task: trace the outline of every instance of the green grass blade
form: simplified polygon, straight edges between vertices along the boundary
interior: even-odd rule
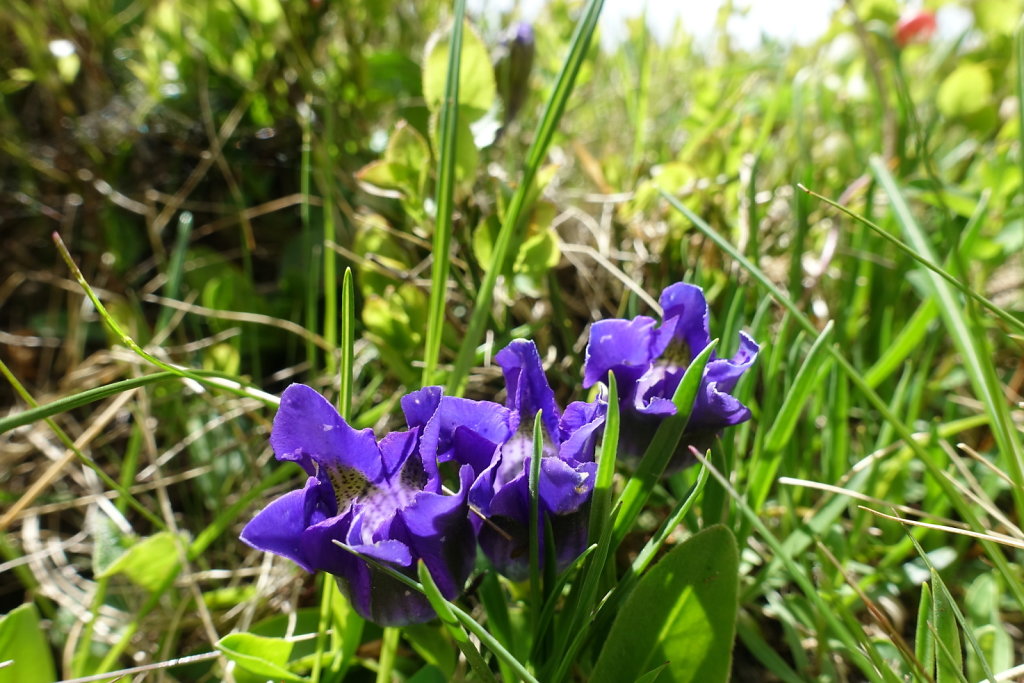
[[[765,437],[764,448],[769,453],[780,451],[790,439],[803,406],[831,363],[831,358],[824,358],[824,344],[829,343],[834,325],[831,319],[815,341],[798,371],[792,385],[788,391],[776,418]]]
[[[163,289],[165,298],[177,299],[179,294],[186,254],[194,223],[192,212],[185,211],[179,216],[178,227],[175,242],[167,267],[167,280]],[[158,316],[155,328],[158,332],[165,329],[173,313],[170,308],[162,308]]]
[[[445,321],[445,308],[450,259],[456,159],[456,150],[459,109],[459,78],[464,26],[465,0],[456,0],[454,20],[449,48],[445,93],[439,116],[439,137],[438,176],[435,195],[436,215],[433,239],[433,260],[422,378],[422,385],[431,385],[439,359],[442,333]]]
[[[1018,514],[1024,514],[1024,446],[1015,425],[991,360],[991,354],[986,353],[987,339],[972,330],[972,324],[946,279],[930,271],[927,281],[939,307],[939,312],[963,361],[975,392],[984,403],[992,420],[991,428],[1007,471],[1014,484],[1012,490]],[[935,260],[932,246],[914,218],[895,180],[880,160],[872,159],[871,165],[872,171],[890,198],[895,215],[914,249],[931,261]]]
[[[57,399],[49,403],[35,406],[15,414],[0,418],[0,434],[34,422],[96,402],[125,391],[171,380],[180,380],[180,375],[172,372],[157,372],[151,374],[107,384]]]
[[[346,268],[343,277],[341,311],[341,335],[339,373],[339,389],[338,405],[339,413],[347,420],[351,419],[354,377],[355,306],[353,276],[351,268]]]
[[[539,483],[543,453],[544,437],[542,419],[542,411],[538,411],[535,416],[533,431],[533,449],[529,473],[528,486],[530,499],[529,518],[529,579],[531,594],[531,606],[532,622],[534,637],[538,636],[537,631],[543,599],[541,585],[540,546]]]
[[[426,597],[437,613],[439,618],[449,632],[459,648],[464,654],[470,666],[480,679],[488,682],[497,683],[497,679],[487,665],[479,651],[469,638],[466,632],[450,608],[433,579],[424,562],[420,560],[417,565],[418,575]]]
[[[613,523],[612,548],[618,547],[636,520],[654,487],[676,450],[687,424],[694,401],[700,388],[705,368],[717,344],[717,338],[697,355],[687,368],[672,398],[678,412],[663,421],[641,460],[636,472],[627,483],[619,499],[621,508]]]
[[[934,633],[928,628],[931,620],[932,598],[928,583],[921,583],[921,596],[916,624],[915,643],[915,656],[927,673],[934,675],[935,665],[935,648]]]
[[[514,233],[520,223],[536,175],[545,157],[571,93],[581,66],[586,56],[604,0],[589,0],[573,34],[568,53],[528,152],[523,173],[509,206],[504,214],[499,232],[493,247],[491,259],[475,298],[469,323],[446,387],[449,394],[460,396],[490,315],[490,309],[496,282],[506,262]]]
[[[826,346],[838,365],[881,418],[891,425],[898,436],[926,467],[929,473],[973,530],[981,531],[985,529],[975,509],[964,499],[932,460],[922,444],[916,439],[911,429],[893,413],[883,399],[865,381],[863,376],[839,350],[832,346]],[[813,323],[790,298],[786,295],[755,265],[697,215],[674,197],[662,190],[661,194],[675,209],[681,213],[700,231],[751,274],[772,296],[776,301],[788,310],[805,330],[812,334],[818,333]],[[981,541],[987,555],[1005,577],[1019,604],[1024,606],[1024,586],[1014,579],[1016,574],[1000,548],[990,541]],[[995,415],[978,416],[981,422],[995,420]],[[799,544],[811,541],[805,534]],[[1020,495],[1020,489],[1015,488],[1014,493]]]
[[[616,463],[621,419],[618,398],[617,382],[613,373],[609,371],[607,380],[608,394],[608,404],[601,446],[599,453],[598,466],[591,502],[591,512],[589,522],[589,539],[600,537],[610,517],[608,513],[611,504],[612,488]]]
[[[874,223],[841,205],[805,187],[799,186],[803,191],[835,208],[866,226],[885,239],[903,253],[940,278],[956,288],[966,296],[972,299],[998,317],[1009,326],[1024,332],[1024,321],[1018,319],[1008,313],[988,299],[973,290],[937,264],[935,255],[928,243],[911,236],[912,246],[903,242]],[[889,185],[879,177],[880,181],[887,191],[895,189],[895,182],[883,164],[872,163],[872,168],[889,175]],[[897,207],[897,216],[913,218],[907,209],[904,214]]]

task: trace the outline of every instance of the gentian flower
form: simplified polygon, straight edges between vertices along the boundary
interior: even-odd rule
[[[640,457],[649,445],[661,420],[677,411],[671,399],[690,363],[711,342],[708,324],[709,311],[702,288],[685,283],[677,283],[665,289],[660,298],[663,314],[662,324],[647,316],[639,316],[631,320],[613,319],[598,321],[592,325],[584,365],[584,388],[606,379],[609,370],[614,374],[618,389],[622,423],[619,453],[627,457]],[[669,471],[693,463],[688,447],[705,450],[724,427],[738,424],[750,418],[750,410],[731,394],[741,376],[754,362],[760,347],[746,334],[740,331],[738,351],[728,360],[713,354],[706,367],[688,422],[677,451],[669,465]]]
[[[422,451],[436,453],[440,462],[453,461],[472,468],[475,478],[469,493],[480,546],[497,570],[514,581],[526,578],[529,572],[530,506],[529,475],[533,454],[533,431],[536,414],[540,411],[544,439],[538,486],[538,536],[542,561],[545,545],[545,519],[551,521],[557,568],[562,570],[585,549],[590,498],[596,472],[594,453],[596,440],[604,421],[606,405],[598,403],[573,403],[562,414],[546,377],[533,341],[515,340],[494,357],[503,369],[507,387],[507,406],[453,397],[441,397],[437,410],[424,429]]]
[[[468,517],[467,493],[472,482],[472,468],[461,468],[459,494],[444,495],[435,459],[422,456],[420,445],[425,414],[437,406],[441,389],[432,386],[404,397],[402,403],[413,429],[389,434],[377,443],[371,429],[353,430],[326,399],[308,386],[293,384],[283,393],[270,438],[277,460],[297,462],[309,476],[302,489],[282,495],[257,514],[240,536],[250,546],[285,557],[309,572],[324,571],[333,574],[359,614],[380,625],[394,626],[427,621],[436,615],[425,598],[335,543],[337,542],[415,579],[417,560],[423,560],[446,599],[459,595],[472,569],[475,555],[474,531]]]

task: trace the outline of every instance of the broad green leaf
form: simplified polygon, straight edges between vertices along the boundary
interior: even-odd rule
[[[227,659],[254,675],[271,679],[286,681],[305,681],[303,677],[296,675],[286,668],[292,649],[292,643],[280,638],[273,638],[255,635],[251,633],[234,633],[223,637],[214,645]]]
[[[993,86],[991,75],[984,66],[974,63],[966,63],[960,65],[944,80],[939,89],[937,103],[939,110],[946,116],[952,118],[972,115],[978,113],[991,102]]]
[[[124,574],[135,583],[149,591],[154,591],[159,589],[170,573],[177,570],[179,557],[178,541],[171,532],[161,532],[138,541],[106,568],[98,577],[102,578],[118,574]],[[181,540],[183,549],[188,547],[187,541]]]
[[[666,663],[666,669],[656,680],[663,681],[712,683],[729,680],[737,609],[738,567],[738,550],[732,533],[725,526],[713,526],[695,535],[665,555],[640,581],[617,615],[590,679],[594,683],[616,683],[635,680]]]
[[[44,631],[41,627],[35,606],[30,603],[19,606],[0,618],[0,661],[12,660],[11,664],[0,669],[0,683],[49,683],[57,679],[50,649]]]
[[[93,541],[92,565],[93,573],[98,576],[102,576],[109,567],[130,548],[135,537],[122,532],[111,518],[106,514],[97,510],[86,517],[86,526]]]
[[[400,121],[391,135],[383,159],[369,163],[357,172],[357,177],[361,182],[383,190],[386,197],[396,193],[418,203],[422,203],[427,170],[431,160],[430,150],[427,142],[417,130],[404,121]]]
[[[493,68],[489,52],[481,39],[467,21],[463,33],[459,77],[459,96],[460,118],[470,123],[482,117],[492,106],[496,92]],[[435,34],[428,43],[423,71],[423,95],[431,112],[438,112],[444,96],[448,61],[449,43],[448,32],[443,36]]]

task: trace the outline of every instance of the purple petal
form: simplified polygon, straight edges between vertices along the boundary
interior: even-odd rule
[[[495,356],[495,361],[502,367],[506,382],[508,398],[507,407],[520,413],[521,421],[533,420],[538,411],[542,411],[542,421],[549,437],[553,439],[558,438],[557,430],[560,414],[553,392],[543,370],[542,361],[533,341],[520,339],[513,341]]]
[[[683,364],[687,364],[710,343],[708,306],[702,288],[685,283],[676,283],[664,289],[659,301],[663,309],[663,323],[660,334],[671,336],[670,343],[685,343],[688,357]]]
[[[481,473],[493,463],[501,445],[486,438],[469,428],[463,426],[456,429],[451,444],[452,459],[461,464],[470,466],[475,474]]]
[[[739,332],[740,342],[739,348],[731,359],[717,359],[708,364],[705,374],[705,381],[718,383],[718,391],[731,392],[742,375],[753,365],[759,351],[759,347],[755,341],[744,332]]]
[[[257,549],[279,555],[293,561],[308,572],[314,572],[316,568],[307,557],[302,547],[301,536],[318,515],[317,521],[324,519],[322,507],[317,515],[322,483],[314,477],[310,477],[303,489],[290,492],[276,499],[259,512],[244,528],[240,536],[242,541]]]
[[[386,477],[390,485],[415,490],[427,489],[435,492],[439,490],[440,482],[435,458],[423,459],[419,452],[420,428],[405,431],[390,433],[381,440],[379,445]]]
[[[413,428],[425,426],[437,409],[443,393],[442,386],[428,386],[402,397],[401,404],[408,425]]]
[[[473,527],[469,521],[466,497],[472,481],[472,471],[467,465],[460,469],[460,493],[456,495],[443,495],[426,492],[418,494],[411,505],[404,509],[392,529],[394,537],[408,544],[416,556],[423,559],[434,580],[445,597],[451,599],[460,593],[473,568],[475,557],[475,541]]]
[[[381,458],[372,430],[368,429],[358,431],[349,426],[328,401],[307,385],[293,384],[282,393],[280,407],[274,420],[270,441],[278,459],[298,462],[311,476],[315,472],[314,463],[330,468],[355,468],[371,482],[378,482],[382,475]]]
[[[613,319],[597,321],[591,325],[588,345],[585,354],[583,387],[588,388],[598,382],[607,380],[608,371],[613,371],[620,386],[620,392],[627,392],[629,384],[636,381],[648,368],[651,362],[662,353],[665,341],[657,334],[655,320],[646,316],[639,316],[631,320]]]
[[[558,454],[561,459],[579,462],[593,461],[597,438],[603,431],[607,409],[607,403],[596,401],[591,403],[577,402],[570,404],[563,415],[559,426],[562,436],[562,440]]]
[[[501,444],[513,434],[518,423],[515,415],[505,407],[489,401],[475,401],[462,398],[445,396],[441,399],[436,410],[423,431],[420,449],[424,459],[436,458],[439,463],[453,459],[453,442],[455,433],[460,427],[473,432],[494,444]]]
[[[575,468],[557,458],[543,458],[541,462],[541,475],[538,482],[538,494],[543,509],[557,515],[565,515],[578,509],[588,501],[592,492],[597,465],[592,462],[581,464]]]

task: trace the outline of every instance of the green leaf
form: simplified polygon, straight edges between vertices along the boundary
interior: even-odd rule
[[[251,633],[232,633],[220,639],[215,646],[226,658],[247,671],[260,677],[288,681],[305,681],[303,677],[296,675],[286,668],[292,651],[293,644],[281,638],[274,638],[255,635]]]
[[[978,113],[991,102],[993,85],[990,73],[983,65],[972,63],[967,63],[959,66],[944,80],[939,89],[937,103],[939,110],[949,118],[968,116]]]
[[[235,0],[235,3],[246,16],[259,22],[265,24],[271,24],[280,20],[283,14],[281,5],[279,0]]]
[[[491,107],[495,99],[496,87],[491,59],[487,48],[468,21],[464,25],[458,83],[459,107],[467,123],[480,119]],[[435,34],[428,43],[423,72],[423,95],[431,112],[438,112],[445,93],[445,82],[448,66],[449,38],[447,34],[443,36]]]
[[[677,410],[676,414],[664,419],[638,465],[637,470],[627,483],[619,499],[622,506],[614,521],[612,548],[618,547],[636,520],[676,449],[684,432],[707,365],[719,340],[715,339],[695,357],[686,370],[672,398]]]
[[[922,583],[915,639],[915,656],[929,675],[934,674],[935,664],[935,645],[934,634],[929,627],[931,620],[931,613],[932,597],[930,588],[928,583]]]
[[[137,542],[121,555],[100,574],[99,579],[117,574],[124,574],[135,583],[149,591],[156,591],[167,578],[170,573],[177,570],[179,557],[178,541],[171,532],[161,532]],[[182,540],[182,548],[187,547],[187,542]]]
[[[385,191],[380,193],[386,196],[396,193],[418,204],[423,201],[426,176],[431,160],[429,145],[420,133],[405,121],[400,121],[391,136],[382,159],[366,165],[357,172],[357,179],[363,183]]]
[[[953,605],[947,592],[937,585],[932,596],[932,621],[936,635],[936,657],[937,661],[936,676],[936,683],[945,683],[949,681],[960,681],[963,677],[963,657],[959,630]],[[933,569],[933,584],[941,580]]]
[[[820,383],[827,369],[831,366],[832,358],[825,353],[823,347],[829,341],[833,327],[833,321],[829,321],[809,351],[794,380],[765,439],[765,450],[769,452],[779,451],[786,445],[791,437],[803,406],[810,397],[812,392]]]
[[[636,680],[662,664],[668,663],[658,681],[698,681],[705,683],[729,680],[737,607],[738,569],[738,550],[732,533],[725,527],[715,525],[695,535],[665,555],[640,581],[616,617],[590,680],[594,683],[613,683]]]
[[[14,609],[0,619],[0,661],[12,660],[11,664],[0,669],[0,683],[48,683],[57,679],[51,653],[35,607],[32,603],[26,603]]]

